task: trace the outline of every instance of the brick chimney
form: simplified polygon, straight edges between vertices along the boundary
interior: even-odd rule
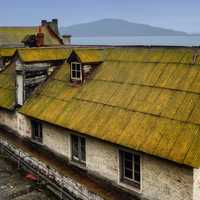
[[[42,33],[42,28],[40,25],[38,31],[36,38],[36,45],[37,47],[41,47],[44,46],[44,33]]]

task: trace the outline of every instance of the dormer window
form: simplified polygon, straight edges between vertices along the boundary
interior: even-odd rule
[[[67,64],[68,63],[70,68],[70,72],[69,76],[65,77],[70,81],[70,85],[73,86],[78,86],[83,84],[81,83],[85,83],[92,78],[92,75],[97,67],[104,61],[100,59],[100,52],[96,52],[99,50],[94,50],[90,49],[86,50],[87,49],[78,49],[80,50],[72,51],[71,53],[67,60]]]
[[[71,80],[74,81],[82,81],[82,67],[81,63],[77,62],[72,62],[71,65]]]

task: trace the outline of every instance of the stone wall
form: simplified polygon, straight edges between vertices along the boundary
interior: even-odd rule
[[[99,141],[99,140],[92,138],[87,138],[86,143],[86,166],[89,171],[94,174],[98,176],[101,176],[112,181],[116,183],[118,182],[119,167],[118,162],[119,164],[118,157],[118,150],[115,145],[112,145],[108,143]]]
[[[194,169],[193,172],[193,184],[194,182],[193,191],[193,200],[199,200],[200,198],[200,169]]]
[[[65,158],[69,158],[70,154],[70,134],[68,134],[66,130],[61,128],[57,127],[47,124],[43,124],[43,144],[54,152],[61,155],[67,157]]]
[[[155,200],[192,200],[193,178],[193,169],[188,167],[184,166],[162,159],[147,155],[143,155],[142,158],[142,189],[141,191],[144,197]]]
[[[17,112],[13,111],[14,112],[3,109],[0,109],[0,125],[2,125],[15,132],[19,135],[23,137],[31,137],[31,124],[29,119],[23,115]]]

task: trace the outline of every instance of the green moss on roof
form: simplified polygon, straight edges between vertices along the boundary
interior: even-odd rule
[[[108,60],[112,61],[116,61],[137,62],[143,62],[141,63],[147,62],[151,62],[166,63],[170,62],[171,63],[182,63],[189,64],[194,63],[198,64],[200,62],[198,62],[200,51],[196,48],[187,48],[181,47],[183,48],[169,47],[148,47],[144,48],[140,47],[136,47],[134,48],[118,48],[110,50],[109,56],[107,58]],[[194,60],[194,56],[196,57],[197,54],[197,59]]]
[[[54,73],[51,77],[29,101],[19,110],[26,115],[66,128],[107,141],[140,151],[176,162],[194,167],[200,167],[200,83],[200,66],[193,55],[198,53],[198,49],[188,48],[157,48],[153,49],[145,48],[124,48],[119,49],[112,49],[107,50],[108,55],[104,63],[99,66],[92,79],[79,87],[72,87],[69,83],[70,74],[68,65],[64,65]]]
[[[10,110],[14,109],[15,103],[15,66],[13,65],[9,65],[4,71],[0,72],[0,107],[5,108]]]
[[[3,57],[12,57],[14,54],[16,50],[15,48],[0,48],[0,56]]]
[[[0,44],[21,44],[21,42],[26,35],[29,34],[35,34],[37,31],[37,27],[0,27]]]
[[[59,48],[28,48],[26,49],[19,49],[17,52],[21,60],[21,61],[26,62],[32,62],[49,61],[66,60],[70,54],[71,53],[71,49]]]
[[[74,49],[76,54],[80,59],[82,63],[96,63],[103,62],[107,54],[107,51],[103,49]]]

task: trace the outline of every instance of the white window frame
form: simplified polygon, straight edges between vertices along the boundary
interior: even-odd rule
[[[81,63],[77,62],[71,62],[71,80],[82,81],[82,67]],[[76,69],[73,69],[73,65],[77,65],[75,66],[79,65],[80,67],[80,71]],[[76,72],[80,72],[80,77],[77,76],[78,73]],[[74,78],[73,73],[74,71],[76,75]]]
[[[136,186],[135,187],[140,190],[141,189],[141,180],[142,182],[141,176],[142,172],[140,171],[142,170],[141,167],[141,155],[139,153],[126,150],[122,149],[119,150],[120,162],[120,182],[124,184]],[[133,172],[132,177],[133,177],[132,179],[128,177],[125,176],[125,161],[124,157],[125,153],[131,153],[132,155],[132,174]],[[134,160],[135,156],[139,156],[140,173],[139,172],[140,180],[140,181],[137,181],[135,178],[135,162]]]
[[[71,137],[71,155],[72,161],[79,162],[77,163],[85,164],[86,162],[86,141],[85,137],[82,137],[78,135],[72,134]],[[73,138],[74,138],[77,137],[78,141],[78,149],[76,150],[78,154],[78,155],[77,157],[74,153],[75,148],[74,150],[74,143]],[[81,140],[84,140],[84,151],[83,153],[82,151],[82,147]],[[85,157],[84,155],[84,160],[82,156],[83,155],[84,152]]]

